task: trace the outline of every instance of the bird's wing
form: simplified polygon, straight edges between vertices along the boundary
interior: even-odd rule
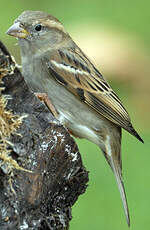
[[[106,81],[101,74],[94,66],[91,62],[79,48],[75,47],[74,49],[65,48],[61,48],[52,52],[50,60],[47,60],[47,65],[50,73],[55,79],[57,81],[65,87],[72,93],[78,97],[81,101],[91,107],[97,112],[102,115],[109,120],[121,127],[125,129],[135,136],[141,141],[142,140],[132,126],[130,120],[128,113],[122,104],[118,97]]]

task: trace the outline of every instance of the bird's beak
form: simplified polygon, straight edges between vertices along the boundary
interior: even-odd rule
[[[29,32],[23,28],[23,26],[19,23],[21,22],[17,22],[15,23],[10,27],[6,33],[11,36],[13,36],[17,38],[26,38],[29,34]]]

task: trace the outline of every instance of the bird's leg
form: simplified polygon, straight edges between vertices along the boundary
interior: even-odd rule
[[[40,100],[44,102],[49,109],[51,111],[55,118],[58,118],[58,114],[54,106],[46,93],[35,93],[35,94]]]
[[[54,106],[46,93],[35,93],[35,97],[36,95],[40,100],[44,102],[49,109],[51,111],[55,118],[59,118],[57,119],[60,120],[59,117],[59,115],[56,110]],[[80,138],[78,136],[74,134],[71,130],[68,129],[68,132],[72,135],[77,138]],[[66,127],[68,125],[62,124]],[[61,123],[63,123],[62,120]]]

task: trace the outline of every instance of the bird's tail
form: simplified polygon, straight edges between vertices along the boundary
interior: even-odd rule
[[[122,145],[120,144],[122,143],[118,143],[118,145],[114,145],[114,142],[112,143],[109,136],[107,136],[108,138],[106,144],[106,150],[104,154],[115,176],[116,180],[118,186],[122,201],[125,214],[128,226],[130,226],[130,219],[128,205],[125,190],[122,178],[122,174],[121,157],[121,150],[119,144]],[[120,141],[121,142],[121,138]]]
[[[130,219],[128,205],[124,186],[122,179],[121,171],[118,167],[117,163],[115,163],[115,160],[114,162],[113,157],[110,161],[111,167],[114,173],[116,180],[118,186],[122,201],[125,214],[128,226],[130,226]]]

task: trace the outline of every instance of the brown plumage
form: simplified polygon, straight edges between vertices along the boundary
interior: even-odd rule
[[[73,49],[67,49],[67,50],[59,48],[58,50],[54,51],[55,52],[48,63],[48,68],[49,66],[50,71],[54,73],[54,76],[58,82],[62,83],[67,89],[76,95],[80,96],[77,89],[83,90],[84,94],[84,101],[82,96],[81,100],[83,101],[109,120],[115,123],[129,132],[142,142],[144,142],[132,126],[130,118],[128,113],[122,104],[118,97],[100,73],[83,53],[76,45]],[[59,79],[60,76],[63,80],[61,82]],[[83,56],[84,58],[84,63],[83,60]]]
[[[142,142],[144,142],[133,127],[128,113],[115,93],[95,66],[76,44],[65,30],[62,24],[54,17],[43,12],[37,11],[25,11],[17,18],[13,26],[9,29],[7,33],[18,38],[21,51],[22,66],[25,79],[32,89],[36,92],[47,93],[52,102],[59,114],[58,119],[76,136],[87,139],[98,145],[101,149],[115,176],[121,196],[128,225],[130,225],[130,220],[128,207],[122,177],[121,144],[121,129],[122,127]]]

